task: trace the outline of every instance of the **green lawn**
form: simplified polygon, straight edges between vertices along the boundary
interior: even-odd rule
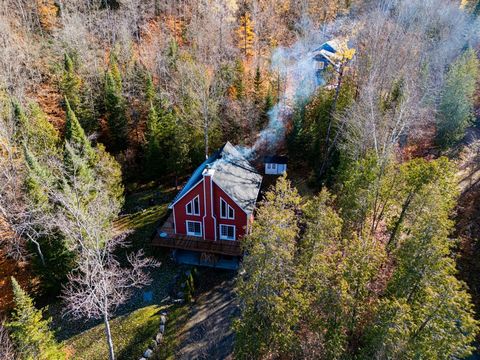
[[[157,350],[151,360],[175,360],[175,350],[179,344],[180,339],[179,336],[181,329],[186,322],[188,317],[189,311],[189,305],[181,305],[183,306],[172,307],[167,317],[167,323],[165,329],[165,335],[164,340],[162,344]]]
[[[160,188],[155,188],[131,194],[126,197],[124,208],[125,214],[120,216],[115,223],[116,229],[121,232],[130,230],[134,232],[128,237],[134,250],[148,245],[155,228],[159,226],[166,216],[169,204],[176,192],[173,188],[165,190]]]
[[[160,321],[160,312],[163,308],[157,305],[151,305],[146,307],[139,309],[127,315],[115,318],[111,322],[112,335],[116,354],[118,359],[135,359],[140,358],[159,329]],[[85,360],[101,360],[108,359],[108,351],[103,324],[100,324],[95,327],[68,339],[65,343],[72,359]]]

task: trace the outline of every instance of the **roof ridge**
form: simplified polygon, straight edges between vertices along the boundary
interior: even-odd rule
[[[207,159],[195,169],[191,176],[184,186],[174,199],[169,206],[170,209],[197,184],[203,179],[203,171],[209,165],[218,171],[213,174],[213,177],[219,180],[230,176],[228,182],[235,183],[238,179],[230,177],[235,173],[238,175],[242,171],[249,173],[248,178],[255,179],[252,184],[255,188],[260,187],[262,176],[249,161],[234,145],[227,141],[224,145],[217,150]],[[237,190],[232,193],[229,193],[229,188],[225,187],[225,192],[233,199],[238,200]],[[227,166],[232,166],[238,170],[234,171],[231,167],[227,173],[225,171]],[[250,206],[243,204],[243,206],[247,206],[242,210],[249,211]],[[249,191],[251,192],[251,190],[242,189],[242,192]],[[232,174],[228,173],[232,170]],[[257,197],[258,195],[258,188],[257,190]],[[243,184],[242,187],[247,185]]]

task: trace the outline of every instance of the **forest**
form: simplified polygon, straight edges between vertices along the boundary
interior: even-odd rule
[[[480,357],[480,60],[480,0],[1,0],[0,5],[0,360],[101,359],[476,359]],[[152,236],[169,215],[168,206],[193,171],[226,142],[232,143],[262,173],[264,155],[288,156],[288,174],[264,179],[251,228],[241,240],[243,256],[238,272],[190,268],[174,263],[168,253],[151,246]],[[223,331],[206,322],[198,336],[187,331],[213,294],[227,294],[232,297],[217,305],[234,309],[221,319]],[[322,45],[339,44],[324,67],[314,59]],[[211,332],[219,336],[208,346],[204,343]]]

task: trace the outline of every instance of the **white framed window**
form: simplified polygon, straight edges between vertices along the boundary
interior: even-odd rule
[[[222,198],[220,198],[220,217],[223,219],[234,219],[235,217],[235,212],[233,208]]]
[[[202,226],[201,222],[195,221],[186,221],[186,223],[187,235],[201,237],[202,235]]]
[[[199,196],[196,196],[193,200],[186,204],[186,213],[189,215],[200,215],[200,205]]]
[[[235,227],[234,225],[230,225],[220,224],[220,239],[225,240],[235,240]]]

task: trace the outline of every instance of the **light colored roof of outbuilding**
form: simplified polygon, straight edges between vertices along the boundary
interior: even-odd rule
[[[229,142],[223,146],[199,166],[192,175],[182,190],[179,192],[170,206],[171,207],[202,179],[204,170],[208,169],[213,170],[212,180],[243,209],[246,213],[250,213],[254,210],[262,180],[262,177],[242,154]]]

